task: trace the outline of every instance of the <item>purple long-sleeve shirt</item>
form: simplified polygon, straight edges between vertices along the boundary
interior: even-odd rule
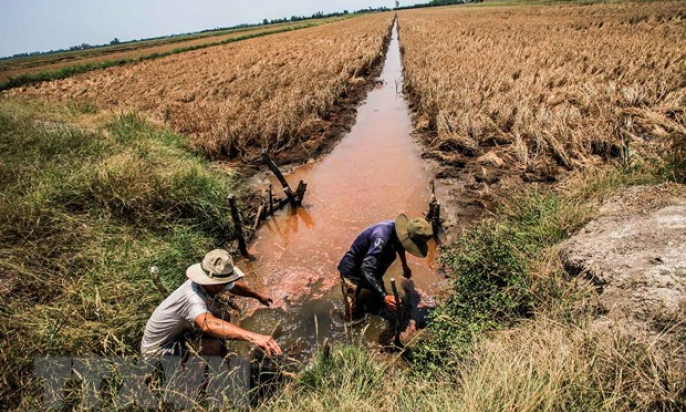
[[[386,271],[396,258],[398,242],[393,219],[380,222],[367,228],[357,236],[350,249],[343,257],[338,266],[341,275],[383,297],[387,294],[382,280]]]

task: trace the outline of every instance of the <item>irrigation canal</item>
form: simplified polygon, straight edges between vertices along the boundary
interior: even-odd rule
[[[299,167],[286,177],[292,185],[301,179],[309,184],[302,208],[287,209],[267,220],[257,233],[250,252],[260,257],[254,262],[243,260],[238,263],[246,273],[246,279],[251,286],[270,295],[275,301],[269,310],[241,299],[247,316],[239,323],[242,327],[262,333],[270,333],[277,325],[281,325],[277,340],[287,352],[305,358],[326,338],[337,341],[356,339],[373,346],[386,325],[378,317],[368,316],[363,323],[350,328],[345,327],[341,316],[342,304],[337,264],[359,232],[366,227],[379,221],[394,218],[400,213],[418,217],[426,212],[429,198],[430,171],[411,135],[412,127],[407,104],[402,95],[402,70],[397,28],[395,24],[379,83],[368,95],[365,101],[358,109],[355,125],[330,154],[319,161]],[[428,259],[418,259],[408,255],[408,262],[413,271],[413,279],[417,287],[429,292],[438,288],[442,278],[436,271],[435,246],[432,242]],[[402,279],[400,263],[397,259],[385,276],[386,283],[392,277]]]

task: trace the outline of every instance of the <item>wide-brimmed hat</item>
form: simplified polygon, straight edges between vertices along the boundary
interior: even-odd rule
[[[428,242],[433,236],[433,230],[430,224],[423,218],[414,218],[410,219],[404,214],[400,214],[395,221],[395,227],[397,236],[405,250],[414,256],[423,258],[427,256],[428,250]]]
[[[186,276],[194,282],[200,285],[219,285],[234,282],[245,276],[243,272],[233,265],[232,258],[226,250],[216,249],[211,251],[206,255],[201,263],[195,264],[187,268]]]

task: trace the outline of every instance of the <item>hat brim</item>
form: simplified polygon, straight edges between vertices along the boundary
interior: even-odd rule
[[[245,275],[238,267],[234,266],[232,275],[225,278],[210,278],[206,272],[202,268],[201,264],[198,263],[188,267],[186,274],[187,278],[197,284],[206,286],[227,284],[238,280],[244,277]]]
[[[420,242],[414,242],[409,236],[407,226],[409,220],[405,214],[400,214],[395,221],[395,227],[398,238],[405,250],[415,257],[424,258],[428,255],[428,243]]]

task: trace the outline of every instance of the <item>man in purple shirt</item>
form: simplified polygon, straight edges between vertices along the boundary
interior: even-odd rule
[[[425,219],[421,218],[408,219],[406,215],[401,214],[394,220],[383,221],[369,227],[360,233],[354,241],[350,249],[343,257],[338,266],[342,281],[342,288],[346,311],[346,318],[350,319],[359,318],[363,313],[359,300],[363,290],[369,291],[377,302],[384,305],[391,310],[397,310],[394,297],[386,292],[383,281],[383,277],[389,266],[395,261],[396,255],[400,258],[405,278],[411,277],[411,270],[407,264],[405,252],[421,258],[426,257],[428,249],[428,241],[433,235],[432,227]]]

